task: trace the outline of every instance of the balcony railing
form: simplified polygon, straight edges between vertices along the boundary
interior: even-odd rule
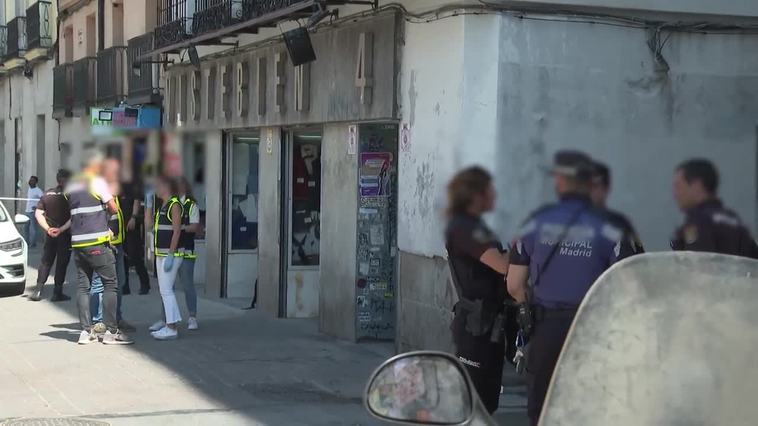
[[[139,57],[153,50],[154,46],[154,37],[152,33],[147,33],[140,36],[128,40],[127,57],[128,89],[128,104],[148,104],[150,103],[161,104],[160,92],[154,74],[154,63],[139,62],[139,72],[135,72],[134,63],[137,62]]]
[[[53,114],[54,118],[70,117],[72,115],[74,90],[73,83],[73,64],[69,63],[54,67],[53,72]]]
[[[7,28],[7,52],[6,59],[8,59],[22,56],[26,50],[26,32],[25,17],[16,17],[9,22]]]
[[[7,53],[7,27],[5,26],[0,26],[0,62],[1,64],[4,60]]]
[[[26,10],[26,23],[27,45],[29,50],[37,48],[50,48],[52,45],[52,33],[54,25],[51,14],[51,1],[38,1]]]
[[[196,4],[196,11],[194,14],[192,24],[193,34],[200,34],[225,27],[248,19],[252,10],[253,0],[198,0]]]
[[[126,95],[125,79],[127,70],[126,63],[126,47],[120,46],[105,49],[97,53],[97,100],[98,104],[113,103],[123,99]]]
[[[194,13],[194,7],[185,0],[158,0],[157,5],[158,21],[154,31],[155,37],[155,46],[160,47],[167,46],[184,40],[190,37],[192,29],[192,17]]]
[[[96,79],[97,59],[93,57],[86,57],[73,63],[73,91],[74,89],[73,101],[74,115],[83,115],[87,113],[90,107],[94,105],[96,98]]]

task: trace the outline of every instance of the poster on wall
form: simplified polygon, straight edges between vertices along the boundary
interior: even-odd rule
[[[388,197],[390,194],[390,170],[392,169],[393,155],[388,152],[362,152],[360,155],[360,171],[359,181],[361,196],[366,197]]]
[[[358,192],[359,204],[357,226],[358,231],[356,277],[356,326],[358,339],[393,340],[395,335],[396,299],[396,273],[397,183],[396,157],[398,146],[398,126],[394,124],[364,124],[358,128],[359,170],[359,188]]]

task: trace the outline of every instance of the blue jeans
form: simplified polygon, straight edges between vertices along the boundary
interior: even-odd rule
[[[93,323],[102,322],[103,314],[101,303],[104,287],[100,277],[95,272],[92,277],[92,281],[90,291],[90,310]],[[117,280],[118,287],[117,292],[117,321],[122,321],[122,289],[125,283],[126,276],[124,264],[124,251],[122,245],[112,246],[114,250],[115,263]]]
[[[38,238],[39,228],[35,216],[35,212],[33,211],[31,212],[26,212],[25,215],[30,219],[29,222],[24,225],[24,237],[27,243],[30,248],[36,247],[36,243]]]
[[[195,259],[185,259],[184,258],[179,270],[179,280],[181,281],[183,288],[189,316],[191,317],[195,317],[197,313],[197,295],[194,283],[194,275]]]

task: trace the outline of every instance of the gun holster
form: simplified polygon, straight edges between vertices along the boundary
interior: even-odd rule
[[[483,299],[478,299],[474,301],[461,298],[455,306],[454,311],[456,316],[463,316],[465,325],[465,330],[473,336],[478,337],[490,333],[493,328],[495,320],[498,315],[497,313],[484,308]]]

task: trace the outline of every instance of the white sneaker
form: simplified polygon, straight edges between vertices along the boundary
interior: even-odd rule
[[[85,330],[81,330],[80,336],[77,343],[81,345],[84,345],[99,341],[97,335],[93,333],[89,333],[89,332]]]
[[[178,332],[176,329],[172,329],[167,326],[159,330],[151,333],[152,336],[157,340],[173,340],[178,338]]]
[[[149,327],[149,331],[154,332],[158,331],[165,327],[166,325],[165,321],[161,320],[159,320]]]
[[[187,325],[187,329],[190,330],[197,330],[199,327],[197,319],[193,317],[189,317],[188,320]]]

